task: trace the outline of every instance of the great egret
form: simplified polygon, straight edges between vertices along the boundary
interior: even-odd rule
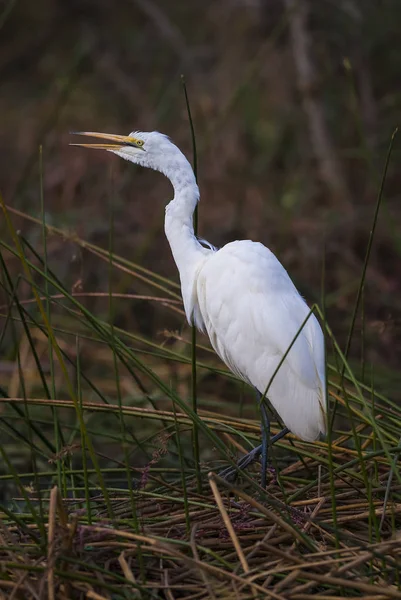
[[[136,164],[159,171],[169,178],[174,189],[174,198],[166,207],[165,232],[180,275],[182,295],[187,321],[201,330],[206,331],[216,352],[233,372],[256,389],[260,400],[268,387],[268,398],[287,427],[272,439],[272,443],[290,431],[303,440],[315,441],[325,430],[326,396],[323,334],[318,322],[313,314],[308,317],[310,311],[281,264],[271,251],[260,243],[247,240],[232,242],[217,250],[212,246],[205,247],[195,236],[193,226],[193,212],[199,200],[199,191],[192,168],[183,153],[164,135],[158,132],[132,132],[128,136],[89,132],[77,132],[81,135],[101,138],[104,143],[75,145],[109,151]],[[242,468],[262,453],[262,487],[266,486],[267,449],[269,434],[269,423],[265,407],[262,402],[262,445],[252,451],[238,463]]]

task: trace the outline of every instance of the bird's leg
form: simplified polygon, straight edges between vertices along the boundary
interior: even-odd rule
[[[268,451],[270,436],[270,422],[267,411],[264,401],[260,402],[261,396],[257,390],[257,395],[258,403],[260,403],[261,417],[261,434],[262,438],[261,463],[261,486],[266,489],[266,477],[268,458]]]
[[[266,475],[268,459],[268,450],[269,440],[271,445],[283,438],[290,431],[286,426],[281,432],[270,438],[270,424],[266,407],[263,402],[260,407],[262,417],[261,422],[262,444],[252,450],[238,461],[236,469],[230,467],[220,472],[220,476],[226,479],[230,479],[234,475],[238,473],[238,470],[245,469],[262,455],[261,478],[261,483],[262,487],[266,488]],[[257,390],[257,399],[259,405],[261,398],[261,394]]]

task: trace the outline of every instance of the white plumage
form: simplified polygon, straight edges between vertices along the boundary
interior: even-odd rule
[[[165,230],[180,276],[183,301],[188,321],[207,333],[216,352],[232,371],[259,391],[263,395],[270,382],[268,399],[290,431],[302,439],[312,441],[325,431],[326,400],[325,395],[324,341],[322,331],[314,315],[310,316],[272,382],[271,378],[309,313],[309,309],[283,267],[271,251],[261,244],[250,241],[234,241],[218,250],[204,247],[194,235],[192,219],[194,210],[199,198],[199,192],[191,166],[178,148],[165,136],[157,132],[148,133],[134,132],[127,136],[85,132],[81,134],[105,139],[114,143],[90,144],[76,144],[110,151],[134,163],[160,171],[170,179],[174,189],[174,198],[166,207]]]
[[[198,326],[204,325],[214,349],[231,370],[256,388],[263,394],[284,355],[287,351],[309,313],[309,309],[297,291],[285,270],[273,254],[262,244],[249,241],[237,241],[228,244],[207,259],[199,272],[197,279],[197,301],[202,319]],[[313,441],[325,430],[325,380],[323,335],[316,318],[311,315],[290,350],[271,383],[268,393],[269,400],[288,428],[301,439]]]

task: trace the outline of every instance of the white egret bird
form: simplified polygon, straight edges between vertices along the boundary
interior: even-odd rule
[[[207,333],[214,349],[231,371],[257,390],[259,399],[267,392],[268,399],[286,426],[284,430],[271,439],[272,443],[290,431],[303,440],[315,441],[325,430],[326,397],[323,332],[313,313],[308,319],[309,309],[292,282],[286,271],[272,252],[260,243],[247,240],[230,242],[220,249],[205,246],[195,236],[193,226],[193,213],[199,200],[199,191],[192,168],[183,153],[163,134],[156,132],[132,132],[128,136],[89,132],[77,132],[81,135],[103,139],[103,143],[75,145],[110,151],[133,163],[159,171],[169,179],[174,189],[174,199],[166,206],[165,231],[180,276],[183,301],[188,322]],[[265,408],[262,402],[262,443],[237,464],[243,468],[262,453],[262,486],[266,485],[267,447],[269,436],[269,424]]]

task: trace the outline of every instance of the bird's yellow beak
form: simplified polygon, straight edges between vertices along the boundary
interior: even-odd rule
[[[71,143],[72,146],[86,147],[94,149],[117,150],[127,146],[133,146],[142,150],[143,141],[133,137],[114,134],[110,134],[93,132],[72,132],[70,134],[86,136],[107,140],[114,143]]]

